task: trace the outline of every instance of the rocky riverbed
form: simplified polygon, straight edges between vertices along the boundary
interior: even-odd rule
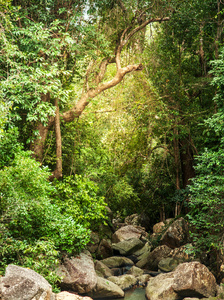
[[[65,257],[56,271],[62,277],[61,288],[65,292],[54,294],[50,285],[43,277],[31,270],[11,265],[6,268],[5,276],[0,279],[0,290],[1,300],[70,300],[111,299],[123,298],[126,291],[139,287],[145,287],[145,295],[148,300],[167,299],[165,300],[189,299],[193,300],[203,298],[222,299],[223,289],[217,284],[216,279],[206,266],[189,255],[187,250],[190,246],[189,233],[186,221],[182,218],[175,220],[169,220],[165,223],[157,223],[153,229],[153,234],[149,237],[145,229],[138,221],[138,215],[133,215],[124,224],[116,224],[117,230],[104,229],[103,239],[98,233],[93,233],[92,242],[85,251],[75,257]],[[129,298],[124,299],[132,299],[130,293]]]

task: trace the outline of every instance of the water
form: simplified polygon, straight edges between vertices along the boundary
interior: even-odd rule
[[[113,298],[109,300],[120,300],[118,299],[123,300],[143,300],[147,299],[145,297],[145,288],[138,288],[130,290],[129,289],[126,293],[125,291],[125,297],[123,298],[118,298],[120,299],[116,298],[117,299]]]

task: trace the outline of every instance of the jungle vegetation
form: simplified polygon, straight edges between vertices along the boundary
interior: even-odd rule
[[[107,220],[106,205],[111,208],[115,217],[123,218],[134,213],[149,215],[152,225],[161,220],[182,215],[189,221],[193,229],[192,238],[195,252],[203,250],[208,253],[219,249],[223,234],[224,218],[224,101],[224,58],[223,37],[224,5],[221,0],[192,0],[188,1],[172,0],[26,0],[0,0],[0,221],[0,270],[10,263],[31,267],[42,274],[53,284],[58,279],[52,270],[64,253],[77,253],[89,243],[90,231]]]

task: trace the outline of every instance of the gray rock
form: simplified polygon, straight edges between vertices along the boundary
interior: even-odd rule
[[[183,245],[188,243],[189,239],[189,231],[187,223],[183,218],[178,218],[180,219],[175,220],[168,228],[162,236],[160,241],[161,245],[166,245],[172,249],[177,248]]]
[[[106,278],[112,276],[113,276],[111,269],[104,264],[103,265],[102,261],[98,261],[98,259],[95,263],[95,269],[98,276]]]
[[[211,272],[203,265],[198,262],[181,263],[174,271],[169,273],[161,274],[151,279],[148,284],[146,290],[146,295],[148,299],[153,300],[167,299],[170,300],[182,299],[186,297],[195,298],[193,297],[199,298],[206,297],[206,298],[215,296],[217,291],[217,287],[216,283],[215,278]]]
[[[132,275],[128,274],[123,274],[125,275],[117,276],[113,276],[108,278],[108,280],[112,281],[114,283],[119,286],[122,290],[126,290],[131,288],[132,287],[137,284],[138,281],[136,277]]]
[[[161,259],[168,257],[171,250],[172,249],[165,245],[155,248],[152,252],[148,253],[146,253],[136,264],[137,267],[147,269],[149,270],[156,271],[158,270],[158,265]]]
[[[52,288],[50,284],[39,274],[32,270],[13,265],[9,265],[6,269],[5,276],[1,278],[0,283],[0,291],[1,299],[6,300],[28,300],[35,299],[48,300],[53,299]]]
[[[135,238],[146,237],[147,235],[144,228],[139,226],[128,225],[122,227],[115,232],[112,237],[112,243],[117,243],[131,238]]]
[[[163,222],[158,222],[160,223],[156,223],[153,227],[153,234],[158,234],[162,232],[162,231],[165,227],[165,223]]]
[[[183,263],[183,261],[178,261],[180,260],[170,257],[166,258],[161,259],[158,265],[158,269],[162,271],[163,272],[170,272],[174,270],[180,263]]]
[[[207,297],[214,297],[217,292],[217,287],[216,280],[213,274],[208,270],[206,266],[198,262],[191,262],[187,263],[182,263],[176,268],[174,272],[174,276],[173,289],[177,292],[179,296],[184,297],[200,297],[198,298]]]
[[[93,254],[94,253],[97,251],[100,241],[100,239],[98,233],[92,232],[91,233],[90,242],[88,243],[87,248],[89,252]]]
[[[111,268],[118,268],[128,266],[132,266],[134,265],[133,261],[125,257],[113,256],[114,257],[110,257],[102,260],[100,261],[108,267]]]
[[[144,244],[140,239],[136,238],[131,238],[117,243],[116,244],[112,244],[112,248],[113,250],[118,252],[121,256],[122,255],[126,256],[131,255],[136,251],[144,247]]]
[[[107,258],[113,255],[113,252],[111,242],[107,241],[109,240],[103,239],[102,239],[97,250],[97,257],[98,259],[102,259]]]
[[[80,296],[76,294],[71,293],[65,291],[58,293],[56,296],[56,300],[92,300],[92,298],[86,296],[84,297]]]
[[[148,274],[144,274],[142,275],[137,277],[138,283],[138,285],[143,286],[145,286],[148,281],[150,280],[151,276]]]
[[[136,277],[140,276],[144,274],[144,271],[141,269],[135,266],[134,266],[129,270],[128,270],[126,274],[130,274]]]
[[[134,253],[132,254],[136,256],[138,260],[140,260],[146,255],[150,253],[151,251],[152,246],[148,243],[150,242],[147,242],[144,246],[144,247],[134,252]]]
[[[88,294],[90,297],[95,298],[108,298],[106,297],[115,298],[120,298],[124,297],[124,292],[119,286],[105,278],[98,277],[97,280],[97,284],[94,289],[90,292]]]
[[[90,254],[86,251],[85,253],[82,253],[78,256],[74,257],[70,259],[66,257],[63,264],[58,268],[57,273],[58,275],[63,277],[63,278],[60,284],[63,289],[73,291],[81,294],[86,293],[93,289],[97,283],[97,277],[94,266],[93,260]]]
[[[175,300],[179,299],[179,295],[175,292],[173,288],[174,272],[170,272],[172,273],[161,274],[155,277],[150,279],[147,285],[146,290],[146,298],[150,300],[165,300],[163,299],[170,300]]]

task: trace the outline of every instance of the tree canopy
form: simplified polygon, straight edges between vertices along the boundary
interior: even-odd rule
[[[62,0],[0,0],[0,204],[1,210],[0,235],[0,268],[11,262],[27,266],[33,264],[48,277],[51,282],[59,280],[51,271],[52,266],[59,261],[64,252],[74,253],[80,251],[89,241],[90,230],[95,230],[102,222],[107,222],[106,205],[111,208],[115,216],[123,218],[133,213],[146,214],[151,218],[150,226],[160,220],[181,215],[187,218],[194,230],[192,240],[199,253],[201,249],[208,252],[217,250],[223,233],[223,153],[223,48],[223,3],[219,0],[188,1],[170,0],[147,1],[139,0]]]

